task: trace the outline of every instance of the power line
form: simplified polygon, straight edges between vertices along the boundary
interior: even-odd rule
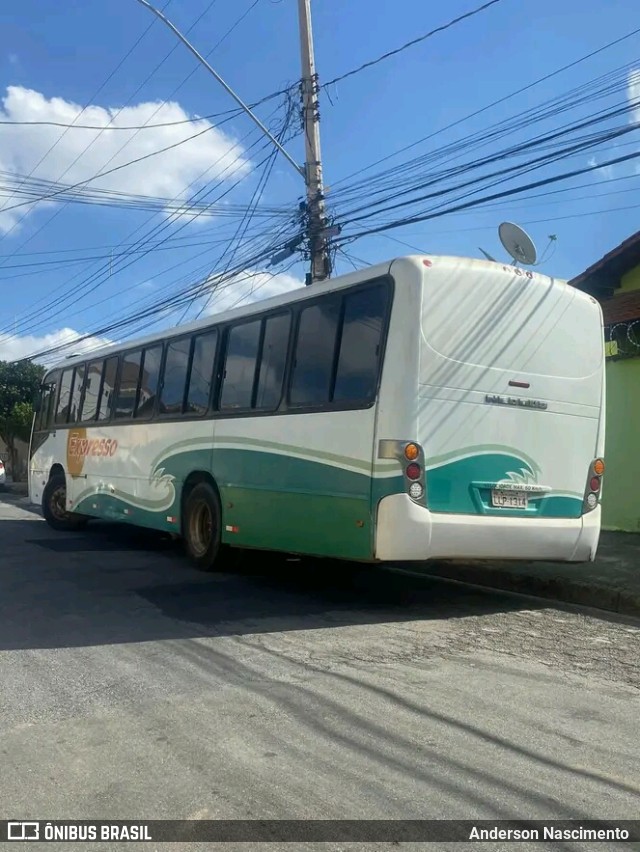
[[[36,203],[53,199],[64,192],[82,187],[94,181],[121,170],[167,152],[194,140],[211,131],[218,128],[212,125],[187,138],[173,143],[162,148],[140,156],[128,162],[96,174],[91,177],[65,188],[57,190],[53,192],[44,194],[35,199],[24,201],[6,208],[3,212],[9,212],[16,209]]]
[[[209,53],[208,55],[215,50],[218,45],[228,36],[230,32],[232,32],[242,19],[243,20],[246,16],[256,4],[256,2],[254,2],[249,8],[227,32],[222,37],[219,41]],[[174,91],[170,96],[170,97],[174,97],[173,96],[178,89],[189,79],[189,77],[193,75],[197,69],[198,65],[187,77]],[[131,263],[135,262],[141,258],[133,258],[131,261],[124,266],[120,266],[120,269],[117,271],[121,271],[124,268],[131,265]],[[200,215],[202,211],[198,211],[189,221],[192,221]],[[271,95],[264,98],[263,98],[261,102],[264,102],[270,99],[276,95]],[[138,241],[139,244],[143,242],[144,239],[148,241],[150,236],[153,235],[153,231],[152,234],[146,236],[148,237],[142,239]],[[89,288],[87,292],[91,292],[92,291],[96,288],[97,284],[95,284]],[[188,222],[183,222],[183,223],[178,230],[180,230],[188,224]],[[146,256],[151,249],[149,249],[149,250],[142,253],[142,256]],[[226,195],[230,190],[227,190],[218,200]],[[68,300],[68,298],[70,298],[73,293],[73,290],[72,293],[67,296],[64,300]],[[103,274],[101,273],[107,271],[103,269],[102,272],[101,272],[96,273],[98,275]],[[167,227],[169,223],[170,225],[171,219],[167,224],[163,226],[163,228]],[[158,227],[155,228],[155,233],[157,233],[158,229]],[[235,186],[240,182],[238,181],[233,185]],[[282,90],[286,92],[290,90],[286,89],[288,90]],[[210,171],[211,169],[210,168],[205,171]],[[73,289],[75,290],[79,289],[77,287]],[[95,274],[94,275],[93,277],[95,281]],[[59,298],[57,301],[60,302]],[[80,286],[85,286],[81,284]],[[191,183],[193,184],[195,181]],[[111,272],[111,270],[108,271]],[[207,172],[203,173],[204,174]],[[242,179],[241,177],[240,180]],[[231,189],[233,188],[232,186]]]
[[[489,201],[507,197],[524,192],[530,189],[544,186],[597,170],[622,163],[632,161],[640,158],[640,152],[635,152],[597,164],[525,184],[525,185],[512,188],[480,198],[473,199],[463,203],[454,205],[443,210],[426,213],[386,223],[349,236],[350,241],[373,234],[380,233],[410,224],[426,221],[483,204]]]
[[[112,121],[117,117],[169,58],[177,48],[175,44],[171,49],[152,70],[113,117]],[[66,202],[62,207],[58,207],[48,219],[33,233],[17,247],[14,253],[20,250],[32,240],[59,215],[66,206]],[[65,175],[92,146],[107,128],[102,128],[96,136],[64,171],[59,180]],[[160,104],[148,119],[153,118],[168,101],[181,87],[197,69],[194,69],[172,93],[167,99]],[[218,0],[212,0],[187,30],[188,34],[210,10]],[[126,141],[102,167],[103,170],[113,161],[136,136],[137,132],[131,138]],[[63,138],[67,131],[65,130],[43,159],[31,171],[30,176],[34,172],[59,141]],[[0,241],[6,236],[24,219],[28,212],[28,209],[6,234],[0,237]],[[153,20],[130,52],[136,48],[140,41],[157,21]],[[93,102],[108,80],[97,91],[91,99]],[[76,118],[80,117],[88,108],[88,103]],[[162,9],[166,10],[173,0],[169,0]],[[219,40],[218,45],[226,38],[227,33]]]
[[[535,138],[495,153],[483,159],[471,161],[452,170],[447,170],[444,175],[434,175],[401,191],[396,185],[388,194],[361,207],[356,207],[343,215],[344,221],[351,222],[366,219],[382,213],[448,194],[464,188],[483,183],[494,177],[514,176],[517,172],[526,171],[540,167],[578,152],[587,150],[602,142],[607,142],[636,130],[640,123],[627,124],[609,131],[603,131],[599,136],[586,138],[570,144],[564,148],[553,149],[548,153],[522,164],[502,168],[447,188],[390,204],[386,203],[401,196],[406,196],[435,185],[445,177],[456,177],[516,155],[531,152],[550,141],[559,141],[562,137],[614,117],[627,114],[635,109],[635,104],[625,104],[623,107],[598,114],[587,120],[569,125],[545,136]],[[352,215],[362,212],[360,216]]]
[[[223,252],[222,258],[235,242],[236,244],[231,252],[224,271],[228,269],[237,255],[242,240],[245,236],[255,214],[255,209],[262,193],[266,188],[276,162],[276,151],[274,150],[271,157],[267,161],[263,173],[260,177],[245,213],[234,235]],[[294,114],[290,107],[279,138],[283,139]],[[208,305],[209,299],[201,308],[195,319],[200,317]],[[188,308],[183,316],[187,315]]]
[[[80,292],[98,279],[99,283],[104,282],[105,276],[110,277],[114,272],[111,262],[107,262],[78,284],[71,288],[66,295],[59,296],[52,301],[47,302],[43,307],[33,313],[33,306],[30,312],[30,323],[33,327],[33,321],[39,314],[48,313],[51,309],[57,305],[62,304],[72,298],[78,300]],[[152,238],[168,228],[176,218],[174,213],[171,216],[155,226],[143,236],[138,239],[131,247],[131,251],[126,253],[130,255],[133,254],[135,248],[150,244]],[[178,230],[178,232],[184,228],[188,224],[198,218],[202,211],[198,211],[189,219],[185,218]],[[220,158],[205,170],[199,177],[203,177],[209,171],[216,166],[221,159],[229,153],[225,151]],[[137,233],[143,229],[145,222],[130,233],[129,238],[133,237]],[[128,263],[123,266],[116,263],[115,274],[132,264]],[[204,189],[200,189],[190,200],[193,202],[204,193]],[[218,176],[218,186],[222,181],[222,179],[229,166]],[[252,133],[247,133],[238,144],[242,144]],[[72,283],[82,272],[77,275],[72,277],[66,284]],[[214,187],[207,191],[204,197],[215,189],[215,184]],[[150,248],[141,255],[144,257],[149,253]],[[254,145],[250,145],[246,152],[248,153]],[[234,165],[238,158],[236,158],[230,165]],[[153,244],[154,248],[158,244]],[[195,183],[195,179],[191,184]],[[99,276],[103,276],[101,280]]]
[[[112,118],[106,125],[91,125],[41,120],[37,121],[25,120],[0,120],[0,126],[25,126],[66,128],[72,130],[91,130],[130,131],[165,128],[206,121],[210,121],[228,115],[241,113],[239,109],[223,111],[219,113],[168,122],[162,122],[153,124],[135,125],[111,125]]]
[[[500,98],[481,108],[460,118],[416,141],[405,146],[390,154],[385,156],[333,183],[333,188],[341,185],[352,178],[417,146],[511,99],[518,96],[566,71],[571,69],[623,42],[639,34],[640,28],[636,28],[632,31],[569,63]]]
[[[122,319],[80,336],[72,341],[67,341],[39,352],[33,353],[26,357],[18,360],[23,361],[41,359],[65,350],[72,346],[76,347],[81,343],[94,337],[102,337],[115,331],[132,325],[142,319],[148,319],[171,308],[177,308],[192,298],[194,292],[201,290],[203,282],[199,282],[186,290],[160,301],[145,311],[137,312]],[[228,280],[254,264],[269,257],[273,252],[283,247],[286,243],[279,245],[271,244],[242,261],[241,265],[225,273],[224,280]],[[220,286],[222,279],[216,282],[216,286]]]
[[[485,11],[502,0],[491,0],[478,7],[408,42],[398,48],[388,52],[377,58],[367,62],[358,67],[339,76],[323,84],[322,88],[325,88],[357,74],[424,41],[439,33],[443,32],[463,21]]]
[[[240,183],[246,176],[242,176],[224,192],[204,207],[199,207],[190,218],[182,217],[181,223],[171,238],[166,237],[159,242],[151,243],[151,239],[169,228],[177,219],[177,214],[173,214],[157,225],[129,246],[131,250],[123,253],[123,257],[138,253],[139,248],[141,257],[134,257],[127,263],[124,259],[113,268],[110,261],[100,267],[68,292],[66,296],[57,297],[53,302],[48,302],[43,308],[39,308],[35,315],[44,313],[57,305],[73,298],[77,301],[81,291],[85,288],[85,295],[94,290],[109,277],[119,273],[147,255],[153,250],[162,245],[185,228],[205,213],[208,208],[212,208]],[[207,198],[222,184],[225,173],[239,160],[237,156],[217,177],[217,182],[208,188],[203,187],[190,197],[185,204],[192,206],[198,201]],[[244,143],[256,131],[252,128],[249,132],[194,179],[187,189],[202,181],[207,174],[214,169],[233,150]],[[243,151],[245,155],[249,155],[255,146],[262,139],[257,139]],[[131,238],[144,227],[145,222],[130,233],[128,238]],[[76,274],[67,284],[80,276]],[[269,146],[263,143],[262,151]],[[34,315],[31,311],[30,320],[34,320]]]
[[[120,262],[115,264],[115,270],[110,262],[104,264],[87,278],[76,285],[64,295],[54,299],[38,310],[35,314],[31,313],[30,320],[25,329],[24,325],[21,330],[24,333],[34,328],[34,319],[40,314],[46,313],[45,319],[36,324],[36,326],[48,321],[52,318],[51,309],[61,305],[73,298],[76,302],[97,289],[107,279],[129,267],[157,248],[157,244],[149,245],[150,239],[168,228],[172,223],[171,216],[169,219],[157,225],[148,233],[137,241],[135,246],[144,248],[140,254],[132,257],[133,251],[127,252]],[[202,215],[202,211],[198,211],[189,219],[185,218],[177,229],[178,233]],[[244,179],[244,174],[229,188],[211,203],[217,203]],[[236,162],[237,158],[221,173],[217,184],[206,193],[210,194],[221,182],[225,171]],[[64,308],[60,307],[52,316],[58,316]],[[264,143],[263,148],[267,147],[269,143]],[[83,296],[78,295],[84,290]],[[251,150],[252,145],[247,150]]]
[[[531,108],[462,139],[387,170],[372,178],[360,180],[349,187],[332,191],[331,197],[335,205],[337,199],[355,195],[361,196],[369,201],[389,188],[396,192],[405,184],[414,182],[419,168],[445,158],[448,164],[460,154],[485,147],[491,142],[550,118],[583,105],[589,107],[589,117],[595,117],[591,103],[624,88],[626,93],[628,70],[634,67],[632,63],[552,99],[539,106]],[[453,175],[462,168],[457,166],[435,174],[439,179]],[[403,173],[409,176],[405,179],[400,179]],[[615,84],[610,82],[613,77]]]
[[[132,55],[151,29],[155,22],[152,22],[143,32],[105,80],[96,90],[90,99],[81,110],[76,117],[76,119],[85,113],[91,104],[124,64],[128,58]],[[31,170],[29,177],[33,175],[38,168],[43,163],[62,140],[70,128],[66,128],[63,132],[54,142]],[[24,218],[24,214],[5,232],[0,237],[0,242],[12,233],[15,228]],[[35,235],[34,233],[30,238],[21,244],[16,251],[20,248],[28,243]],[[173,0],[167,0],[164,8],[167,9]],[[0,213],[7,211],[4,204],[0,209]],[[45,226],[41,226],[37,233]]]

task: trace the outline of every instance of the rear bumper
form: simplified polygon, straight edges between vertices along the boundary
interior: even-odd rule
[[[423,561],[429,559],[493,559],[500,560],[590,562],[595,559],[600,534],[601,518],[600,507],[578,519],[532,518],[513,518],[489,516],[455,515],[434,513],[414,503],[406,494],[396,494],[384,498],[379,504],[376,529],[375,558],[381,560]]]

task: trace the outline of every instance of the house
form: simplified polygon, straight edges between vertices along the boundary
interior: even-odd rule
[[[603,494],[603,528],[640,533],[640,453],[638,447],[640,416],[640,231],[638,231],[568,283],[598,298],[604,314],[607,392],[606,441],[605,459],[606,465]]]

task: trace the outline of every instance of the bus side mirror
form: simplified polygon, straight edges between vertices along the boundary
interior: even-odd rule
[[[41,409],[42,391],[44,389],[40,389],[40,390],[34,393],[32,400],[32,407],[35,414],[39,413]]]

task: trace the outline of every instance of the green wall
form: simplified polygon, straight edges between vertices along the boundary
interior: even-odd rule
[[[622,292],[627,292],[640,289],[640,265],[629,272],[622,276],[620,290]]]
[[[605,451],[606,467],[603,495],[603,527],[640,533],[640,357],[616,360],[608,360],[606,372],[607,388],[606,443]],[[640,266],[623,276],[620,291],[629,292],[640,288]]]
[[[603,491],[603,524],[604,528],[640,532],[640,453],[638,449],[640,438],[640,358],[630,358],[608,362],[606,373],[607,386],[606,443],[605,451],[606,469]]]

